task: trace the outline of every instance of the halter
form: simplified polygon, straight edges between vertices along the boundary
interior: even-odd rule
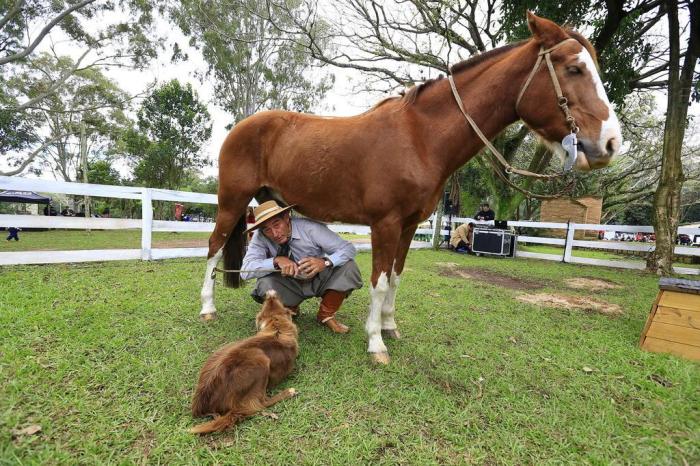
[[[568,38],[547,49],[541,48],[536,62],[523,86],[520,91],[515,105],[516,113],[521,99],[542,63],[544,57],[557,97],[557,102],[564,115],[571,132],[569,136],[565,137],[564,141],[573,144],[573,150],[576,150],[576,135],[579,129],[568,107],[568,100],[563,94],[550,57],[551,53],[565,43],[572,40],[577,41],[573,38]],[[478,136],[504,168],[505,173],[510,173],[541,179],[552,179],[562,177],[566,173],[554,174],[540,174],[517,168],[510,165],[503,156],[486,137],[475,122],[466,111],[461,98],[454,82],[453,75],[449,74],[448,78],[453,95],[462,114]],[[560,197],[561,193],[557,195],[538,195],[514,185],[499,169],[495,170],[504,181],[529,197],[544,199],[549,199]]]

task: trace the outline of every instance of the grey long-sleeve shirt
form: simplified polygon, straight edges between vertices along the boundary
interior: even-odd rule
[[[327,257],[336,268],[355,258],[356,251],[352,243],[341,238],[324,224],[306,218],[291,218],[292,230],[289,242],[291,252],[296,261],[306,257]],[[255,270],[274,269],[273,260],[277,253],[279,246],[268,238],[258,229],[254,234],[242,263],[242,269],[254,271],[241,273],[243,279],[259,278],[268,274],[270,272],[254,272]]]

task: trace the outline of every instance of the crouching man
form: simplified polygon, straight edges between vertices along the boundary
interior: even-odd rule
[[[354,259],[356,251],[351,243],[342,239],[323,224],[306,218],[291,218],[289,210],[295,206],[281,207],[274,201],[266,201],[254,210],[255,222],[246,232],[256,230],[251,240],[243,260],[241,277],[245,279],[258,278],[252,294],[254,299],[262,304],[267,290],[275,289],[284,305],[296,313],[301,302],[311,297],[320,297],[321,301],[317,315],[317,321],[335,333],[347,333],[350,329],[336,319],[336,314],[344,299],[354,290],[362,287],[361,275]],[[270,272],[273,268],[280,272]]]

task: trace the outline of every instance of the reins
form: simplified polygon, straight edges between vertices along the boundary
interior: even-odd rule
[[[281,273],[281,270],[277,269],[258,269],[254,270],[236,269],[221,269],[215,266],[211,274],[210,278],[215,279],[216,276],[216,272],[229,273],[246,273],[250,272],[263,273]]]
[[[526,170],[513,167],[495,147],[483,133],[475,122],[466,111],[454,81],[452,73],[448,78],[454,98],[463,116],[493,156],[488,159],[494,170],[503,181],[529,198],[546,199],[553,199],[561,197],[567,192],[573,189],[576,180],[573,180],[559,192],[553,195],[537,194],[515,185],[505,174],[514,174],[539,179],[549,180],[564,177],[566,172],[555,174],[539,174]],[[551,53],[568,41],[577,39],[568,38],[547,49],[541,48],[537,60],[519,94],[515,104],[516,112],[519,104],[525,92],[544,60],[547,65],[557,98],[557,103],[564,115],[575,142],[575,136],[579,129],[568,107],[568,100],[563,94],[550,57]],[[502,165],[503,170],[498,167],[496,161]]]

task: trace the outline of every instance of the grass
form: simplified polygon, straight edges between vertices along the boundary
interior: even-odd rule
[[[189,403],[201,364],[219,345],[251,335],[257,306],[245,291],[219,288],[216,299],[221,319],[207,325],[197,322],[199,286],[204,266],[203,260],[3,267],[0,273],[0,464],[122,464],[145,463],[180,464],[516,464],[565,463],[698,464],[700,457],[700,365],[670,356],[639,351],[636,343],[657,290],[657,277],[642,273],[530,260],[503,260],[428,251],[412,251],[399,290],[397,320],[405,338],[387,343],[393,360],[389,367],[373,367],[368,362],[363,324],[369,299],[366,289],[354,293],[341,309],[342,318],[353,330],[348,336],[333,336],[313,322],[316,302],[304,302],[299,323],[301,351],[294,374],[280,386],[298,388],[300,396],[270,408],[280,419],[259,416],[245,421],[233,431],[199,439],[186,431],[197,422],[189,414]],[[624,315],[615,317],[521,304],[513,299],[520,291],[440,275],[436,262],[448,262],[541,282],[546,292],[585,296],[591,293],[566,288],[562,280],[572,277],[596,277],[614,281],[624,288],[595,293],[597,298],[622,306]],[[9,431],[35,424],[42,427],[40,433],[12,438]],[[369,271],[370,255],[358,254],[358,262],[365,278]]]

